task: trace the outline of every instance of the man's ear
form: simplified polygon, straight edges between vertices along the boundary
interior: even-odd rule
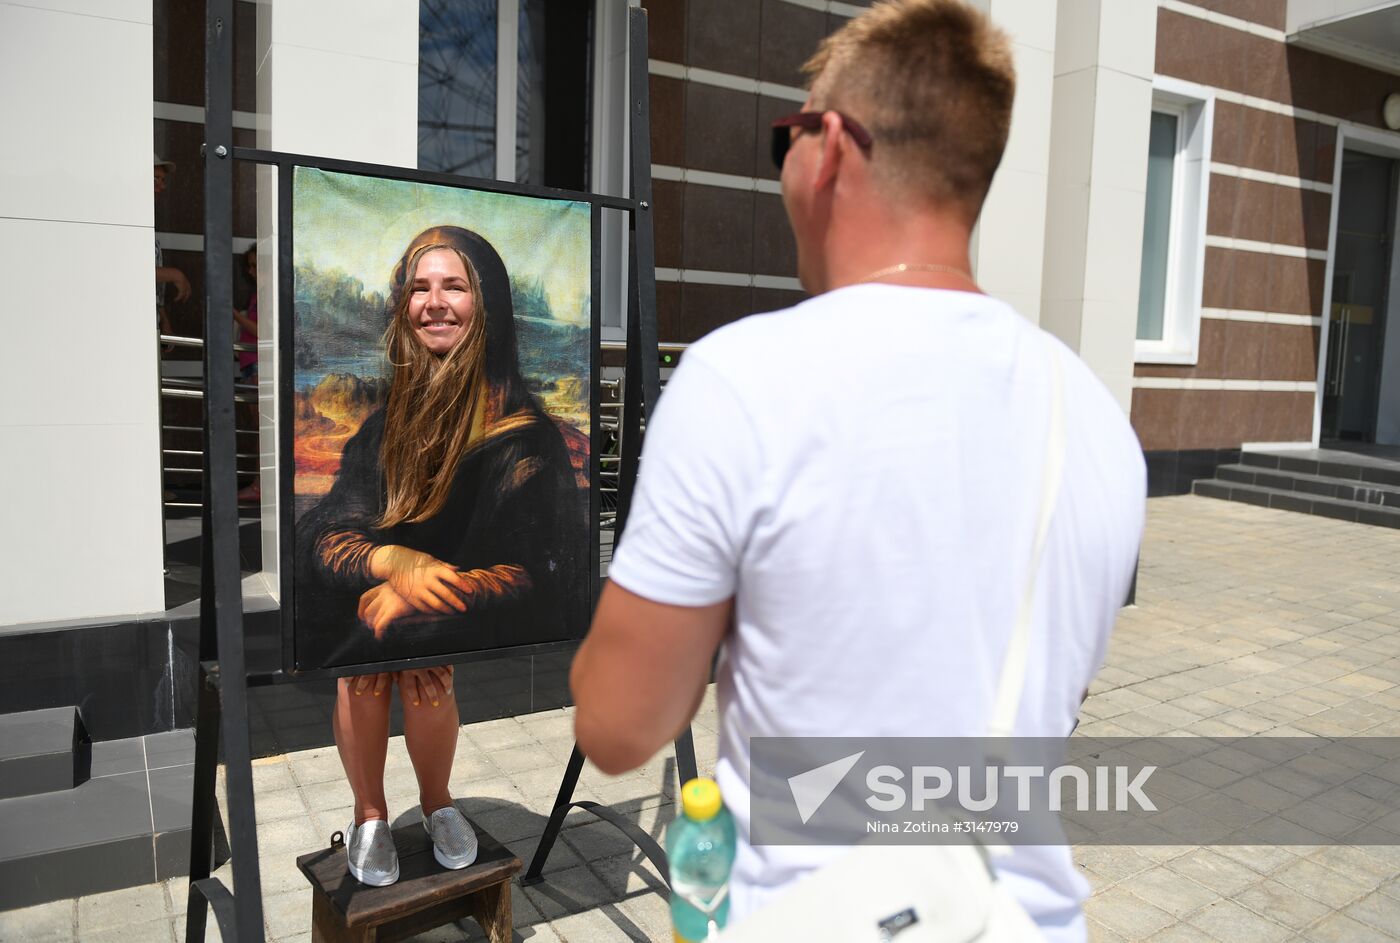
[[[844,136],[842,125],[842,120],[836,112],[829,110],[823,113],[822,124],[821,153],[818,169],[814,182],[815,189],[824,189],[834,184],[841,162]]]

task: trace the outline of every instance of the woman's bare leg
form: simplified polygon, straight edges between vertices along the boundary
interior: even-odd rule
[[[337,698],[332,722],[335,741],[354,797],[355,824],[359,825],[370,819],[389,820],[388,809],[384,791],[384,775],[389,729],[389,715],[392,686],[387,679],[381,683],[376,676],[370,676],[362,693],[355,693],[352,687],[358,678],[340,678],[337,684]]]
[[[404,718],[405,743],[419,784],[422,811],[424,816],[452,804],[448,785],[452,768],[460,723],[457,703],[451,691],[437,687],[437,706],[433,704],[433,698],[425,695],[416,678],[428,675],[428,670],[417,672],[399,672],[400,695]],[[434,685],[441,685],[440,677],[432,679]]]

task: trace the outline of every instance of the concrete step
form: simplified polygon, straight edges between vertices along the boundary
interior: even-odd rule
[[[1216,470],[1216,478],[1233,483],[1257,485],[1284,491],[1293,491],[1319,497],[1355,502],[1367,505],[1400,508],[1400,485],[1389,485],[1360,480],[1262,467],[1254,464],[1239,463],[1219,466]]]
[[[1286,452],[1264,452],[1246,451],[1241,454],[1241,464],[1282,471],[1400,487],[1400,463],[1381,458],[1327,449],[1300,451],[1297,455]]]
[[[1296,491],[1216,478],[1196,481],[1193,486],[1193,494],[1252,504],[1260,506],[1311,514],[1335,519],[1400,529],[1400,507],[1388,507]]]
[[[75,706],[0,715],[0,800],[73,789],[87,778],[88,754],[87,734]]]
[[[72,789],[0,800],[0,910],[7,910],[164,880],[188,872],[193,768],[193,731],[174,732],[92,744],[90,778]]]

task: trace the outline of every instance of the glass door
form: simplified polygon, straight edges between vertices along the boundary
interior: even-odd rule
[[[1394,222],[1393,216],[1396,160],[1347,150],[1344,155],[1338,211],[1337,235],[1323,401],[1321,439],[1374,443],[1375,439]]]

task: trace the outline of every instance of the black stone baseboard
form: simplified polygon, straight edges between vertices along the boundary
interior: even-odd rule
[[[198,621],[194,617],[122,622],[106,622],[0,635],[0,715],[46,708],[76,706],[92,741],[120,740],[194,726],[198,669]],[[563,707],[572,704],[567,679],[573,650],[543,655],[509,657],[459,666],[455,689],[463,724]],[[250,688],[249,709],[254,754],[260,756],[329,745],[334,681],[315,681]],[[244,614],[249,673],[273,673],[280,667],[280,612],[269,610]]]
[[[1193,481],[1214,477],[1216,468],[1222,465],[1240,462],[1241,449],[1223,449],[1166,451],[1145,452],[1148,476],[1148,497],[1156,497],[1187,494],[1191,493]]]

